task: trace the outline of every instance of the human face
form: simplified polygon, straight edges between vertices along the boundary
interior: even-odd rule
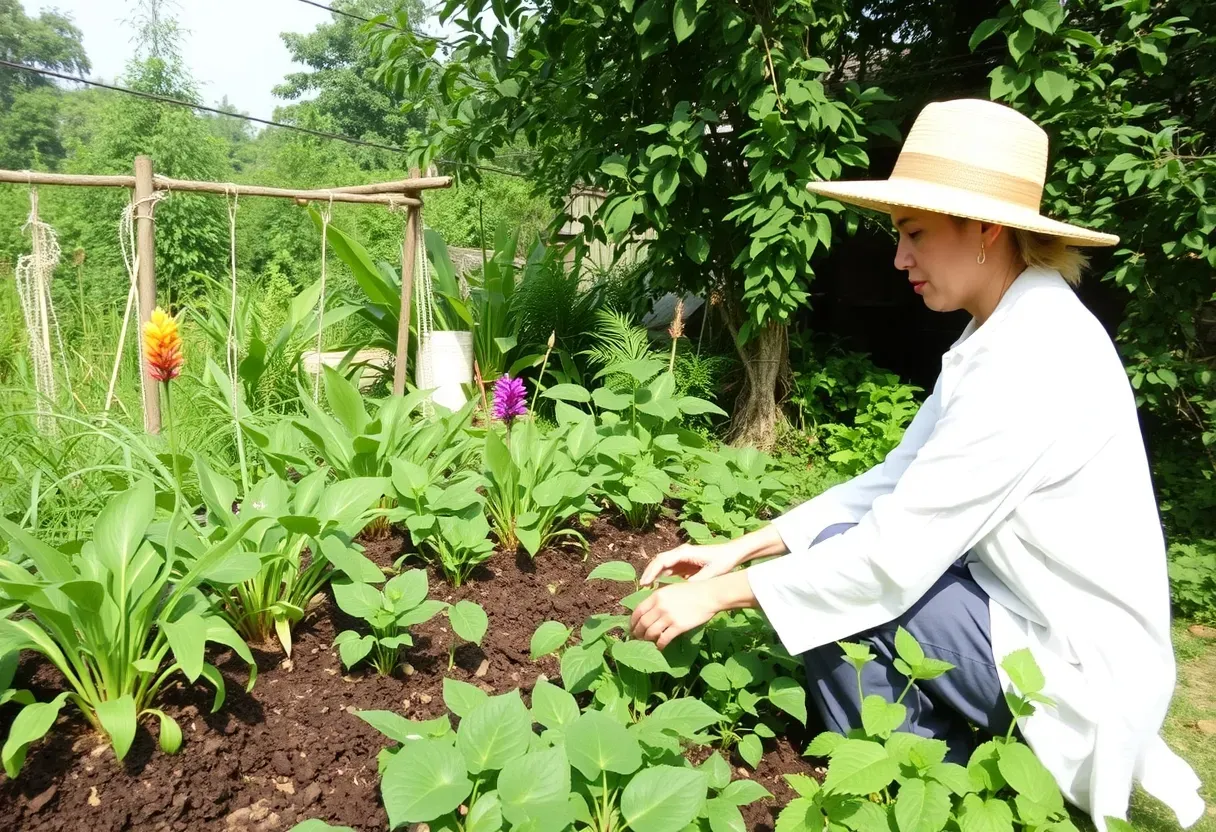
[[[912,209],[897,208],[890,214],[900,236],[894,263],[896,268],[907,272],[913,290],[923,296],[926,306],[935,311],[948,312],[972,307],[987,281],[988,275],[977,261],[985,228],[981,223],[970,220],[960,220],[946,215]]]

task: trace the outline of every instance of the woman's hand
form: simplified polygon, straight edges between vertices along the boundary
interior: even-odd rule
[[[704,624],[717,613],[724,610],[755,606],[756,602],[746,572],[738,572],[700,581],[672,584],[658,589],[640,603],[631,616],[631,632],[634,638],[653,641],[661,650],[681,634]]]
[[[693,581],[700,581],[726,574],[742,563],[745,557],[734,542],[704,545],[684,544],[655,556],[646,567],[640,581],[641,586],[651,586],[660,578],[674,575]]]

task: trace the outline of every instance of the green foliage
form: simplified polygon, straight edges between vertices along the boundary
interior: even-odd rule
[[[343,665],[349,668],[368,658],[380,675],[390,676],[399,663],[401,650],[414,644],[408,628],[429,620],[448,607],[445,603],[427,598],[428,586],[425,571],[415,569],[406,571],[388,580],[381,591],[363,580],[344,579],[333,583],[334,599],[343,612],[366,623],[370,633],[361,634],[354,630],[344,630],[337,635],[334,642]]]
[[[681,526],[695,543],[708,543],[733,539],[758,528],[789,506],[790,500],[786,477],[769,456],[752,448],[723,447],[695,452],[702,460],[678,491],[677,496],[684,500],[681,510]]]
[[[482,481],[469,470],[450,478],[442,468],[428,468],[407,459],[393,459],[392,464],[392,485],[397,498],[397,508],[388,514],[388,519],[405,523],[415,545],[426,558],[434,561],[452,585],[458,587],[477,566],[493,555],[493,546],[488,537],[491,528],[486,520],[484,497],[477,491]]]
[[[1171,545],[1169,551],[1169,573],[1173,602],[1179,613],[1186,617],[1210,623],[1216,623],[1216,540],[1199,540],[1192,544],[1178,543]]]
[[[1153,444],[1166,524],[1177,536],[1211,538],[1216,494],[1216,382],[1211,366],[1211,309],[1216,290],[1216,211],[1209,203],[1216,162],[1209,150],[1215,128],[1211,106],[1200,105],[1200,80],[1212,71],[1214,10],[1208,3],[1127,1],[1113,4],[1026,2],[1002,8],[999,16],[983,23],[972,39],[973,48],[989,37],[1002,37],[1006,46],[1001,65],[992,71],[990,94],[1051,128],[1054,147],[1044,206],[1052,215],[1122,235],[1123,241],[1110,260],[1102,260],[1102,279],[1125,290],[1127,302],[1117,339]]]
[[[917,641],[901,627],[896,637],[896,669],[908,678],[908,685],[894,704],[878,696],[862,696],[862,726],[847,737],[831,732],[818,735],[805,753],[829,758],[828,773],[822,785],[805,776],[785,775],[799,796],[781,811],[776,828],[793,832],[816,832],[830,824],[855,829],[939,830],[944,829],[1053,829],[1077,832],[1055,779],[1027,746],[1011,738],[1016,719],[1007,736],[983,743],[974,751],[967,767],[944,762],[948,749],[944,742],[900,731],[908,712],[901,701],[917,680],[934,678],[952,668],[947,663],[927,658]],[[1016,689],[1005,694],[1013,714],[1024,717],[1034,711],[1034,702],[1051,704],[1041,693],[1044,679],[1028,650],[1017,652],[1001,662]],[[846,658],[856,666],[860,694],[861,667],[874,656],[862,645],[842,644]]]
[[[901,383],[897,375],[887,375],[885,384],[866,382],[858,387],[859,407],[852,425],[826,424],[821,427],[826,434],[824,441],[829,460],[840,473],[847,475],[860,474],[882,461],[898,444],[920,405],[916,398],[921,388]]]
[[[235,583],[250,577],[259,567],[257,556],[237,551],[237,543],[256,521],[244,519],[223,542],[211,544],[182,524],[176,513],[165,523],[157,523],[154,489],[146,480],[113,497],[97,517],[92,536],[74,556],[46,544],[9,521],[0,519],[0,532],[14,550],[28,559],[31,569],[0,557],[0,647],[0,657],[22,650],[38,652],[64,676],[70,688],[48,703],[27,704],[16,718],[0,753],[7,774],[14,778],[21,769],[29,744],[41,738],[51,727],[64,703],[71,700],[97,730],[108,735],[119,760],[130,750],[139,718],[151,714],[159,719],[161,749],[172,754],[181,744],[181,731],[172,718],[153,705],[165,682],[179,671],[192,684],[202,675],[217,689],[213,711],[221,706],[226,692],[222,675],[203,656],[207,641],[228,646],[249,666],[251,688],[257,669],[250,651],[234,630],[214,612],[198,588],[204,583]]]

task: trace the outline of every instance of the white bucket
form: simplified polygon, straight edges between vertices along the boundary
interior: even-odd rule
[[[422,337],[415,374],[415,383],[421,389],[434,388],[432,401],[453,411],[458,410],[468,401],[462,385],[472,383],[474,354],[472,333],[467,331],[431,331]]]

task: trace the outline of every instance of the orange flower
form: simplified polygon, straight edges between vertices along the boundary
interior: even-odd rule
[[[158,306],[144,325],[143,331],[145,356],[148,363],[151,376],[158,381],[167,382],[179,376],[184,359],[181,354],[181,341],[176,320]]]

